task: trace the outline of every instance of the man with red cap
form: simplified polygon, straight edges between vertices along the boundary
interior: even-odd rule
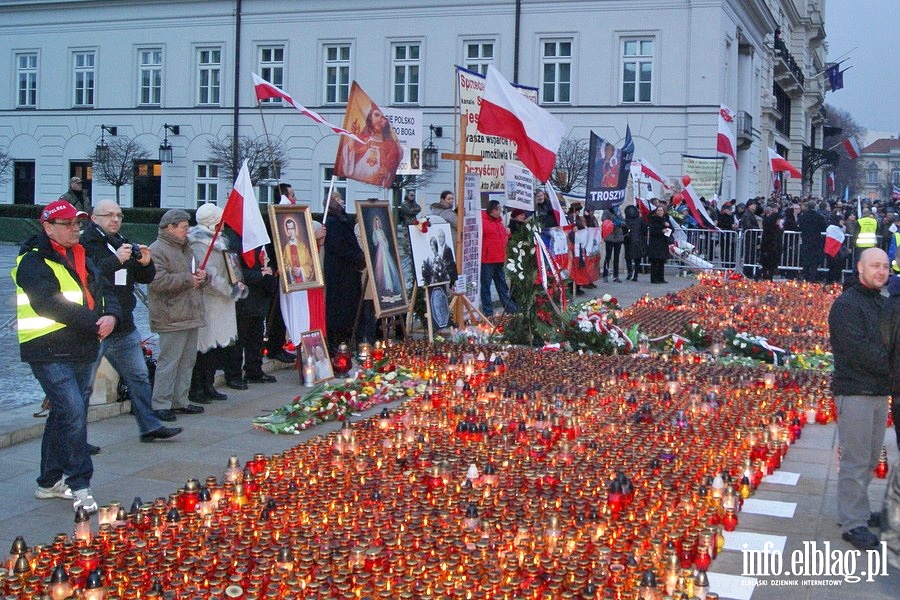
[[[93,466],[87,443],[87,412],[92,382],[92,368],[97,356],[99,342],[111,334],[120,316],[120,307],[113,291],[79,244],[79,220],[88,216],[67,201],[57,200],[44,208],[40,216],[41,230],[22,245],[12,276],[16,284],[18,336],[22,361],[28,363],[49,401],[50,409],[42,439],[40,473],[35,496],[40,499],[61,498],[73,500],[73,508],[94,512],[98,508],[90,489]]]

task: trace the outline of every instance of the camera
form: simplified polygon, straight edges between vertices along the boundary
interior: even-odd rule
[[[142,257],[140,245],[138,244],[131,244],[132,252],[131,258],[135,260],[135,261],[139,261]]]

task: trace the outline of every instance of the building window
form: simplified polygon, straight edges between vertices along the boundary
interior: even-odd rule
[[[624,39],[622,43],[622,103],[647,103],[652,101],[652,82],[654,47],[654,41],[650,39]]]
[[[488,65],[494,63],[494,42],[472,41],[474,42],[466,42],[464,46],[464,66],[471,71],[486,75]]]
[[[873,163],[868,167],[866,172],[867,176],[867,186],[877,186],[879,182],[880,169]]]
[[[73,107],[93,107],[94,103],[95,77],[95,53],[91,51],[89,52],[74,52],[73,57]]]
[[[260,75],[263,79],[276,86],[283,89],[284,83],[284,46],[263,46],[259,48],[259,71]],[[262,101],[265,103],[278,103],[282,101],[278,98],[270,98]]]
[[[542,44],[542,53],[541,57],[542,71],[541,89],[542,93],[541,102],[546,103],[569,103],[571,99],[572,42],[568,40],[544,40]]]
[[[349,97],[351,58],[351,46],[347,44],[326,45],[324,49],[325,103],[334,104],[346,103]]]
[[[393,90],[392,103],[397,104],[414,104],[419,102],[420,43],[401,43],[393,45]]]
[[[222,52],[220,48],[200,48],[198,52],[198,92],[197,103],[203,105],[219,105],[221,92]]]
[[[144,105],[161,105],[162,74],[162,61],[163,57],[161,48],[146,48],[139,50],[139,104]]]
[[[891,176],[892,185],[896,186],[900,186],[900,170],[896,170],[892,172],[892,178]]]
[[[214,203],[218,201],[218,189],[219,181],[218,166],[210,163],[200,163],[196,165],[196,173],[195,184],[197,205],[199,206],[205,202],[212,202]]]
[[[790,137],[791,131],[791,118],[792,102],[790,96],[776,83],[773,87],[773,94],[775,98],[777,111],[780,113],[781,117],[776,121],[775,126],[776,130],[786,136]]]
[[[37,73],[38,57],[37,53],[24,53],[16,55],[17,83],[17,91],[16,106],[19,108],[36,108],[37,78]]]
[[[321,198],[318,204],[314,201],[309,204],[317,208],[317,210],[324,210],[325,203],[327,199],[333,175],[335,175],[333,166],[322,166],[322,189]],[[334,182],[333,191],[339,192],[346,202],[347,196],[347,178],[335,177]]]

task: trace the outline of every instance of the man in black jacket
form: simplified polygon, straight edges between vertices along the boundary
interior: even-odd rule
[[[889,262],[886,253],[878,248],[869,248],[862,252],[857,267],[859,275],[857,284],[849,286],[833,303],[829,316],[830,340],[834,357],[834,369],[831,386],[838,408],[838,431],[841,453],[837,489],[837,511],[843,539],[862,550],[875,549],[880,539],[868,529],[867,524],[876,522],[870,511],[868,488],[883,445],[889,389],[888,353],[882,338],[880,326],[882,322],[884,301],[880,291],[888,280]]]
[[[99,342],[112,333],[121,315],[116,297],[79,243],[79,219],[88,216],[64,200],[58,200],[44,207],[40,215],[41,230],[22,245],[12,276],[16,284],[18,336],[22,361],[28,363],[49,401],[50,411],[45,425],[41,449],[40,475],[35,496],[40,499],[61,498],[73,500],[73,509],[82,508],[89,513],[98,510],[90,488],[93,466],[87,443],[87,411],[91,389],[93,366],[96,360]]]
[[[133,314],[136,304],[134,293],[134,283],[148,284],[154,279],[155,270],[149,246],[130,244],[120,233],[123,217],[122,209],[113,200],[102,200],[95,206],[90,223],[81,235],[81,242],[88,255],[112,287],[121,309],[121,317],[112,333],[100,343],[100,358],[105,357],[117,372],[128,389],[133,411],[139,426],[140,440],[144,442],[170,438],[181,432],[181,428],[164,426],[153,412],[151,402],[152,389],[149,379],[149,374],[141,346],[141,337],[135,326]],[[139,248],[139,255],[134,254],[134,247]]]

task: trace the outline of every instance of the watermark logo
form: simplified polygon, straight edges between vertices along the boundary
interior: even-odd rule
[[[832,549],[830,542],[804,541],[803,547],[790,553],[789,562],[784,556],[782,550],[776,550],[773,542],[766,542],[761,550],[750,550],[747,544],[742,544],[742,577],[770,577],[774,579],[762,579],[757,581],[757,585],[783,586],[835,586],[844,583],[873,582],[876,577],[887,576],[887,544],[883,540],[877,548],[864,551]]]

